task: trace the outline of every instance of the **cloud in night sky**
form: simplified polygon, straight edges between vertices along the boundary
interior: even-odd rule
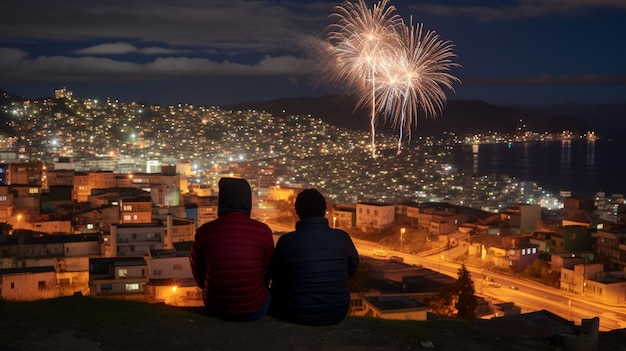
[[[198,1],[107,1],[79,0],[51,2],[43,0],[3,3],[4,16],[0,26],[0,88],[23,94],[39,94],[61,84],[100,94],[105,84],[110,96],[116,94],[115,82],[120,84],[119,93],[134,94],[127,99],[159,97],[160,89],[185,97],[221,102],[340,92],[342,88],[326,86],[320,78],[321,61],[318,54],[323,31],[332,8],[340,2],[320,1]],[[626,30],[626,2],[619,0],[569,0],[425,1],[391,1],[406,22],[424,23],[425,28],[435,30],[442,38],[453,42],[461,67],[452,72],[464,82],[457,92],[459,98],[475,98],[496,101],[531,100],[535,98],[610,100],[626,100],[626,48],[622,43]]]

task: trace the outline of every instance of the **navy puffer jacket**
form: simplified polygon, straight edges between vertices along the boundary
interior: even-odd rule
[[[350,303],[349,278],[355,274],[359,263],[358,253],[349,235],[345,231],[329,228],[327,219],[319,217],[302,218],[296,225],[296,230],[280,237],[277,243],[270,271],[272,300],[271,313],[276,317],[291,322],[309,325],[326,325],[338,323],[348,314]]]

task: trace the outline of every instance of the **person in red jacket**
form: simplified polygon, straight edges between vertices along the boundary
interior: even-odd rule
[[[265,224],[250,218],[252,206],[251,188],[246,180],[234,178],[223,178],[219,181],[218,206],[218,218],[201,226],[197,229],[189,258],[192,272],[195,280],[203,292],[204,305],[210,314],[223,319],[238,321],[254,320],[262,317],[269,309],[270,295],[268,289],[269,280],[268,273],[274,249],[274,243],[271,229]]]

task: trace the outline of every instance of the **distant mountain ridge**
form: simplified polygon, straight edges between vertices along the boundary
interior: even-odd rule
[[[442,115],[434,119],[425,119],[420,115],[418,127],[413,130],[413,135],[438,135],[444,132],[454,132],[460,135],[491,132],[514,133],[521,129],[539,132],[559,132],[565,130],[582,133],[593,130],[589,123],[580,119],[536,110],[497,106],[478,100],[449,100],[446,105]],[[273,115],[281,117],[292,115],[308,115],[319,118],[332,125],[345,128],[363,130],[370,130],[370,111],[368,107],[355,109],[356,100],[350,96],[330,95],[329,96],[315,97],[286,98],[266,101],[255,101],[219,106],[226,110],[247,110],[251,109],[268,112]],[[379,116],[377,123],[377,131],[391,131],[391,123],[385,123]]]
[[[565,130],[581,133],[599,129],[614,132],[626,128],[626,103],[603,104],[597,105],[571,103],[551,106],[525,106],[519,107],[499,106],[478,100],[448,100],[442,115],[431,120],[419,115],[419,124],[413,131],[413,135],[438,135],[444,132],[454,132],[460,135],[491,132],[514,133],[521,128],[537,132],[557,132]],[[356,130],[370,130],[370,107],[354,108],[357,104],[356,98],[348,95],[328,95],[319,97],[305,97],[285,98],[261,101],[251,101],[219,106],[225,110],[262,110],[278,117],[294,115],[309,115],[321,119],[331,125]],[[22,101],[26,99],[43,99],[39,97],[24,97],[0,89],[0,104],[4,105],[13,101]],[[391,123],[384,121],[379,115],[376,128],[378,132],[396,132],[391,130]],[[0,120],[5,121],[11,117],[0,114]],[[0,130],[10,133],[3,122]]]

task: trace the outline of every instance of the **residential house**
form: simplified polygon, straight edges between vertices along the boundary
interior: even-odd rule
[[[57,287],[57,278],[54,266],[45,266],[43,267],[5,268],[0,270],[0,299],[15,301],[29,301],[52,298],[60,296],[59,290]]]
[[[494,313],[494,317],[508,317],[518,315],[522,314],[521,313],[521,308],[517,306],[516,306],[514,302],[504,302],[500,303],[495,303],[491,306],[493,306]]]
[[[592,241],[591,234],[587,226],[575,226],[570,226],[557,228],[557,233],[563,237],[563,245],[562,249],[569,252],[578,252],[591,251],[592,247]]]
[[[148,279],[148,266],[144,257],[110,257],[106,258],[89,258],[89,284],[91,296],[106,297],[115,297],[145,301],[146,286]]]
[[[618,271],[616,272],[603,272],[600,277],[594,277],[585,281],[583,285],[583,290],[582,295],[607,304],[614,305],[626,305],[626,274],[622,271]]]
[[[12,186],[0,184],[0,222],[13,222],[14,203],[13,198],[13,190]]]
[[[553,231],[544,230],[546,231],[539,231],[533,232],[529,239],[529,243],[537,246],[539,252],[543,259],[549,260],[551,253],[559,251],[554,249],[554,244],[553,237],[557,234]]]
[[[537,223],[541,220],[541,207],[537,204],[519,204],[508,207],[504,212],[506,215],[509,222],[509,226],[513,229],[512,234],[521,233],[531,233],[535,231]]]
[[[562,227],[575,226],[579,226],[587,228],[591,228],[594,224],[596,222],[588,212],[581,211],[563,219],[562,220]]]
[[[575,265],[573,270],[563,268],[561,271],[561,289],[570,292],[608,304],[621,305],[626,305],[626,274],[622,271],[605,272],[602,263],[596,263],[594,264],[579,264]]]
[[[21,260],[33,260],[47,258],[55,258],[86,256],[89,255],[96,256],[101,254],[100,242],[101,238],[98,234],[92,235],[74,235],[70,234],[60,235],[43,235],[40,233],[29,231],[20,230],[15,231],[2,242],[0,242],[0,257],[10,257],[17,262]],[[26,263],[19,265],[26,268]]]
[[[151,196],[147,195],[140,195],[132,197],[128,197],[120,198],[119,207],[120,213],[119,224],[140,224],[152,222],[152,209]]]
[[[624,270],[626,267],[626,228],[623,227],[619,228],[607,229],[599,230],[591,235],[596,239],[596,255],[607,258],[618,270]]]
[[[419,302],[409,296],[402,295],[398,296],[386,295],[380,295],[376,296],[363,296],[363,302],[364,314],[367,316],[384,319],[407,320],[427,320],[427,314],[431,311],[430,307]]]
[[[569,269],[564,267],[561,270],[560,285],[560,289],[572,293],[579,295],[582,295],[584,291],[584,286],[587,280],[589,280],[601,277],[604,269],[602,263],[583,263],[579,264],[575,264],[573,269]]]
[[[518,247],[510,248],[507,250],[508,260],[508,265],[511,270],[516,271],[522,271],[532,264],[538,257],[538,246],[530,244],[526,244]]]
[[[218,200],[218,196],[190,196],[185,198],[186,201],[190,201],[185,204],[185,217],[194,220],[196,228],[197,228],[203,224],[211,221],[217,218]]]
[[[399,262],[373,259],[362,257],[362,263],[367,264],[374,279],[370,280],[363,286],[361,291],[351,291],[351,308],[349,314],[356,316],[375,316],[381,318],[426,320],[426,313],[430,310],[425,303],[427,298],[435,296],[446,287],[454,283],[455,279],[450,277],[422,267],[416,267]]]
[[[53,186],[70,186],[73,188],[75,184],[74,178],[76,173],[74,169],[58,169],[56,168],[52,170],[47,170],[45,180],[44,189],[49,188]],[[75,199],[75,194],[72,190],[72,199]]]
[[[406,209],[406,216],[412,226],[418,228],[418,230],[432,234],[439,235],[452,233],[458,229],[460,218],[459,211],[459,207],[444,203],[440,203],[436,204],[430,204],[408,205]]]
[[[626,225],[626,204],[619,204],[618,206],[618,210],[616,219],[617,219],[616,223],[623,225]]]
[[[563,210],[566,214],[567,217],[571,217],[581,212],[592,213],[595,209],[595,204],[593,198],[583,198],[567,197],[563,197]]]
[[[142,173],[116,174],[115,177],[116,186],[121,187],[132,187],[143,190],[150,194],[152,202],[157,206],[167,207],[172,206],[181,206],[181,175],[176,173],[175,167],[162,167],[161,173]]]
[[[394,224],[395,216],[395,206],[393,205],[378,203],[356,203],[356,226],[362,230],[375,229],[385,229],[390,227]]]
[[[150,250],[160,249],[164,249],[165,243],[165,235],[166,227],[163,223],[157,222],[152,223],[126,224],[112,224],[108,241],[108,245],[105,245],[105,257],[124,257],[143,256],[148,255]]]
[[[29,223],[38,220],[41,212],[40,207],[41,185],[21,184],[13,184],[11,185],[13,192],[13,212],[11,218],[14,227],[21,228],[26,228]]]
[[[76,172],[74,175],[74,199],[79,202],[86,202],[94,189],[104,189],[116,187],[115,174],[111,171],[93,171],[91,172]]]
[[[329,224],[334,228],[350,228],[354,226],[356,222],[356,206],[334,206],[331,210],[330,216],[332,219]]]
[[[40,162],[28,162],[24,163],[17,163],[1,164],[0,167],[4,176],[0,180],[5,182],[2,183],[8,185],[16,184],[36,186],[41,189],[42,182],[43,164]]]
[[[78,235],[67,234],[63,235],[34,235],[30,233],[17,232],[8,237],[6,241],[0,243],[0,257],[3,257],[2,267],[9,268],[13,267],[28,268],[52,266],[56,274],[56,286],[58,285],[60,295],[70,295],[78,291],[84,294],[88,293],[88,257],[98,257],[102,255],[101,238],[100,234]]]
[[[561,269],[564,268],[572,270],[576,264],[583,264],[588,262],[588,257],[581,255],[569,253],[552,253],[550,256],[550,270],[554,272],[561,272]]]
[[[194,220],[186,218],[176,217],[169,215],[168,214],[166,222],[165,243],[165,249],[173,249],[173,243],[193,241],[195,236],[196,229]]]
[[[176,217],[181,218],[187,218],[185,214],[185,206],[178,206],[162,207],[152,206],[152,220],[155,221],[163,221],[163,222],[167,221],[168,216]]]
[[[59,220],[66,219],[75,212],[75,205],[73,197],[73,185],[52,185],[41,193],[40,202],[41,213],[40,220]]]
[[[189,249],[179,251],[176,249],[168,249],[164,250],[151,250],[146,259],[149,267],[149,280],[146,288],[149,302],[162,302],[169,305],[180,306],[203,306],[202,290],[197,285],[193,277],[189,263]],[[191,244],[190,241],[186,246],[183,242],[183,246],[190,248]],[[182,245],[176,245],[179,249]]]
[[[95,232],[109,233],[112,224],[123,223],[152,223],[152,208],[149,194],[142,190],[134,188],[93,188],[86,202],[80,203],[80,210],[75,215],[75,221],[78,225],[77,231],[82,232]],[[121,207],[119,203],[124,203]]]

